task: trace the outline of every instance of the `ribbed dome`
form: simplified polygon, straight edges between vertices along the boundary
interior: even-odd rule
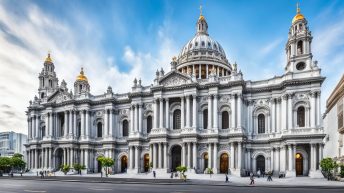
[[[209,35],[203,34],[199,33],[201,34],[196,34],[196,36],[189,41],[183,48],[180,53],[179,58],[181,58],[189,53],[200,51],[205,51],[209,53],[213,53],[216,55],[221,54],[219,55],[225,59],[226,57],[226,55],[222,47],[216,40],[212,39]]]

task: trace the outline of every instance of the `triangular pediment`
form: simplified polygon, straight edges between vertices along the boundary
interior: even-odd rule
[[[168,73],[163,77],[159,80],[159,84],[165,86],[176,86],[180,85],[185,84],[191,81],[191,78],[186,75],[183,74],[177,71],[172,71]]]
[[[72,99],[71,95],[70,94],[70,93],[63,91],[65,90],[59,89],[58,90],[53,93],[53,94],[49,96],[47,102],[58,103]]]

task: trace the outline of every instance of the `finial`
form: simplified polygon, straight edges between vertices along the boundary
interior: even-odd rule
[[[45,62],[49,62],[52,63],[52,60],[50,54],[51,53],[49,49],[48,54],[48,55],[45,61]]]
[[[200,16],[202,16],[202,6],[201,4],[199,10],[200,8]]]
[[[172,59],[175,63],[176,60],[176,56],[173,56]]]
[[[84,75],[83,67],[81,67],[81,69],[80,74]]]
[[[299,1],[298,3],[297,1],[297,13],[300,13]]]

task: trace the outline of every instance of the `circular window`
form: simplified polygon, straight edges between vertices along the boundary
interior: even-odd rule
[[[296,69],[302,71],[300,70],[304,70],[306,66],[304,62],[300,62],[296,65]]]

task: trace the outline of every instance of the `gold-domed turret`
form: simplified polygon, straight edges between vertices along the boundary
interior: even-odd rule
[[[292,21],[292,23],[296,23],[294,22],[305,19],[305,17],[301,14],[299,6],[299,3],[297,3],[297,13],[294,17]]]
[[[205,18],[202,14],[202,6],[200,4],[200,15],[198,20],[205,20]]]
[[[88,81],[87,77],[84,75],[84,72],[82,67],[80,73],[77,77],[77,81]]]
[[[52,59],[51,58],[50,53],[49,51],[47,58],[45,59],[45,63],[52,63]]]

